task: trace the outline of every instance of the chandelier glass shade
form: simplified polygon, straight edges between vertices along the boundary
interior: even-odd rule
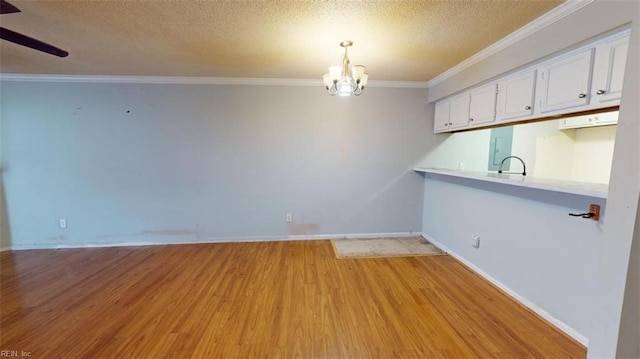
[[[365,73],[365,66],[361,65],[357,65],[351,66],[348,56],[348,48],[354,44],[350,41],[344,41],[339,44],[345,49],[342,59],[342,66],[330,66],[328,73],[323,75],[323,82],[328,93],[332,96],[336,95],[343,96],[347,96],[354,95],[359,96],[362,92],[367,83],[368,78],[368,74]]]

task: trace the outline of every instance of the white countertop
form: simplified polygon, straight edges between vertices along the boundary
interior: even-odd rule
[[[608,185],[604,184],[580,182],[523,176],[520,174],[500,174],[493,172],[474,172],[449,169],[444,169],[420,167],[416,167],[412,170],[419,172],[436,174],[455,177],[472,179],[481,181],[498,183],[516,186],[532,188],[551,191],[567,193],[606,199],[608,194]]]

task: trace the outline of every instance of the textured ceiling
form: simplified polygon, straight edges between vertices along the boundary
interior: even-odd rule
[[[355,42],[349,53],[353,64],[365,64],[372,80],[427,81],[507,35],[563,2],[555,0],[432,1],[121,1],[9,1],[23,12],[1,15],[0,22],[3,27],[25,34],[69,51],[69,57],[59,58],[0,40],[0,73],[48,74],[239,77],[280,78],[319,78],[330,65],[339,64],[342,51],[338,44],[346,38]]]

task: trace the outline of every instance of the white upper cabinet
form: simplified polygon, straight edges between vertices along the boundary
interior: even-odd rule
[[[469,126],[469,117],[470,93],[466,93],[453,97],[451,100],[450,121],[449,130],[461,129]]]
[[[482,86],[471,91],[443,100],[439,101],[435,104],[434,127],[434,132],[444,132],[462,129],[472,126],[485,124],[495,121],[496,92],[497,86],[494,82],[493,84]]]
[[[564,110],[580,106],[586,106],[589,102],[589,98],[594,48],[589,49],[573,55],[555,60],[541,67],[538,80],[540,85],[540,89],[538,93],[538,109],[540,113],[552,112],[560,110]]]
[[[462,129],[469,126],[469,117],[470,93],[465,93],[460,95],[439,101],[435,104],[434,127],[434,132],[446,132],[458,129]]]
[[[630,30],[625,30],[590,43],[566,53],[530,66],[518,72],[498,79],[490,84],[472,88],[460,94],[442,100],[437,103],[434,127],[434,132],[448,132],[463,129],[491,126],[496,123],[506,123],[611,108],[619,105],[622,91],[629,44]],[[584,119],[567,121],[564,128],[610,124],[615,123],[608,117],[604,118],[588,117]]]
[[[497,121],[505,121],[513,119],[531,116],[533,112],[536,76],[536,70],[528,70],[525,72],[519,73],[499,81],[498,86],[497,113]]]
[[[608,105],[613,106],[618,105],[621,97],[622,87],[626,63],[629,41],[629,34],[625,32],[621,38],[615,38],[608,41],[597,46],[594,65],[593,80],[593,84],[591,94],[591,101],[596,104]]]
[[[446,100],[437,102],[435,106],[434,129],[435,132],[443,132],[448,130],[450,125],[450,121],[451,99]]]
[[[495,121],[496,107],[497,86],[496,82],[488,85],[482,86],[475,89],[471,90],[470,95],[469,118],[469,126],[476,126],[486,124]]]

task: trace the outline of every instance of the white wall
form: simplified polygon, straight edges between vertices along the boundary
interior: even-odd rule
[[[442,139],[435,143],[431,151],[417,163],[417,166],[433,168],[454,169],[461,169],[462,163],[465,171],[477,171],[486,172],[489,155],[490,139],[491,129],[480,130],[447,134],[439,134],[435,135]]]
[[[422,178],[410,169],[428,149],[426,90],[418,89],[369,88],[361,97],[341,98],[328,96],[323,89],[314,87],[44,83],[3,81],[1,85],[3,175],[13,247],[43,247],[129,243],[276,238],[299,235],[413,232],[421,231]],[[68,229],[59,229],[58,218],[67,218]],[[285,224],[285,213],[293,213],[294,224]]]
[[[571,172],[573,160],[573,145],[574,139],[565,132],[558,130],[558,120],[552,120],[526,124],[514,125],[512,154],[519,156],[526,162],[528,175],[535,177],[550,178],[566,180],[571,180]]]
[[[572,178],[577,181],[585,181],[603,183],[609,183],[617,126],[602,126],[598,127],[575,129],[575,133],[574,152],[572,164]]]
[[[528,173],[532,176],[582,182],[608,183],[610,175],[617,126],[604,126],[563,130],[558,129],[558,120],[552,120],[514,126],[512,153],[523,158],[527,164]]]
[[[570,319],[565,319],[580,328],[589,339],[589,358],[615,357],[617,352],[633,352],[637,346],[637,333],[627,333],[631,325],[621,325],[623,302],[640,300],[639,293],[625,294],[631,247],[635,227],[640,224],[636,218],[640,193],[640,134],[638,98],[640,98],[640,26],[640,1],[596,1],[477,64],[448,80],[431,87],[429,91],[429,100],[434,101],[556,53],[579,42],[583,42],[613,30],[631,26],[631,40],[625,76],[607,203],[607,213],[603,220],[602,244],[597,251],[597,258],[589,260],[586,256],[581,259],[571,257],[575,251],[589,250],[583,245],[570,248],[561,247],[556,256],[566,259],[564,268],[558,268],[554,275],[561,278],[564,272],[574,273],[572,268],[585,266],[595,269],[592,292],[580,298],[581,302],[575,305],[584,311],[578,316],[590,321],[590,325]],[[482,268],[489,257],[495,261],[505,261],[500,250],[488,250],[476,252],[470,262],[476,263],[491,276],[502,278],[509,276],[524,275],[537,269],[535,265],[516,262],[497,268],[495,263],[491,269]],[[425,217],[423,227],[425,233],[437,237],[447,232],[444,223],[432,222],[426,216],[434,211],[431,206],[440,208],[440,201],[433,198],[434,192],[425,193]],[[544,235],[552,238],[560,245],[573,242],[559,235],[552,226],[541,224],[545,228]],[[467,224],[461,220],[456,230],[466,233],[474,230],[478,220]],[[557,207],[539,207],[543,213],[537,213],[536,218],[562,212]],[[493,195],[474,188],[473,197]],[[553,295],[553,300],[563,302],[572,297],[562,298],[561,292]],[[558,317],[569,318],[574,312],[568,307],[568,312],[561,314],[554,312]],[[521,199],[520,204],[527,209],[535,204]],[[496,219],[483,211],[480,219],[491,220]],[[515,281],[505,283],[508,287],[521,285]],[[530,282],[531,290],[536,290],[538,282]],[[465,201],[459,201],[458,209],[463,210]],[[514,220],[515,214],[503,221]],[[637,279],[637,272],[628,274]],[[441,241],[454,241],[445,237]],[[496,236],[513,236],[500,233]],[[631,305],[624,308],[634,308],[638,306]]]
[[[620,356],[629,354],[629,357],[640,357],[640,346],[637,337],[639,325],[621,321],[622,317],[633,316],[637,318],[638,302],[640,302],[640,291],[634,290],[637,286],[627,284],[639,280],[639,275],[636,269],[638,256],[640,216],[637,216],[640,197],[640,109],[638,101],[640,97],[640,2],[629,2],[630,7],[617,10],[632,16],[632,33],[624,81],[624,87],[616,136],[608,199],[608,209],[611,217],[605,229],[605,241],[600,249],[597,283],[597,287],[594,295],[594,314],[592,330],[590,335],[597,339],[588,354],[593,358],[608,356]],[[609,15],[596,13],[593,17]],[[633,263],[629,258],[636,258]],[[635,248],[632,252],[632,243]]]
[[[588,299],[594,289],[594,279],[597,268],[598,251],[602,242],[602,223],[569,216],[568,213],[581,213],[592,203],[601,205],[604,213],[606,203],[601,199],[559,193],[436,175],[428,175],[425,180],[423,229],[426,235],[477,267],[514,292],[570,328],[578,339],[584,341],[590,331],[592,302]],[[471,246],[470,240],[472,235],[479,235],[481,243],[478,249]]]

